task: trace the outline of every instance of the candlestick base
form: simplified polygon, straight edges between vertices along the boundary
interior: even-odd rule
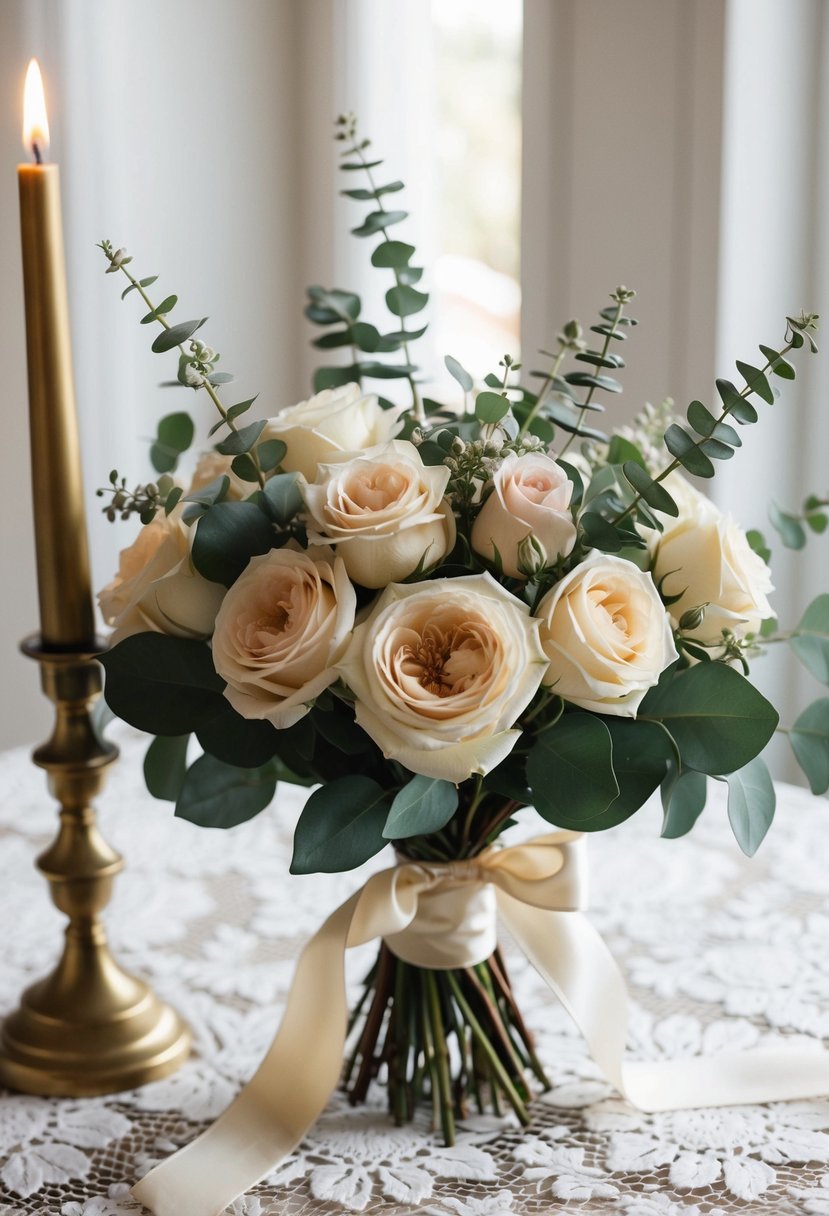
[[[29,1093],[60,1096],[89,1096],[132,1088],[172,1073],[188,1057],[191,1033],[173,1009],[159,1000],[143,982],[127,973],[112,959],[98,914],[109,901],[113,880],[123,867],[123,859],[99,834],[91,802],[103,783],[105,769],[117,758],[117,748],[97,736],[89,711],[101,690],[100,670],[92,650],[52,652],[33,637],[22,644],[23,651],[40,662],[43,688],[57,708],[53,736],[33,753],[34,762],[47,770],[50,788],[60,805],[60,826],[56,838],[36,862],[50,884],[53,901],[69,918],[63,954],[54,972],[25,991],[20,1006],[0,1027],[0,1084]]]

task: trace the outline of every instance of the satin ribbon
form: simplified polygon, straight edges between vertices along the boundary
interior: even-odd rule
[[[257,1073],[218,1120],[202,1135],[153,1170],[132,1189],[136,1198],[158,1216],[218,1216],[231,1201],[261,1180],[297,1146],[323,1110],[340,1079],[348,1013],[344,968],[345,950],[381,937],[400,958],[433,969],[471,965],[490,956],[494,943],[495,912],[573,1018],[599,1068],[624,1097],[646,1112],[808,1098],[829,1094],[829,1054],[819,1044],[737,1052],[665,1062],[630,1063],[624,1060],[628,1013],[625,983],[603,939],[579,909],[586,907],[586,843],[579,833],[557,832],[522,845],[491,850],[470,861],[436,865],[406,862],[374,875],[327,919],[300,955],[281,1026]]]

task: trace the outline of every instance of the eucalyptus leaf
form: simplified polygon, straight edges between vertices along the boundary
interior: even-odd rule
[[[678,838],[690,832],[705,806],[707,798],[707,775],[686,768],[677,775],[675,769],[664,782],[662,788],[663,822],[661,837],[669,839]]]
[[[332,873],[352,869],[364,863],[386,846],[383,830],[387,818],[389,794],[376,782],[361,775],[351,775],[330,781],[312,793],[301,814],[295,831],[293,856],[290,868],[291,874]]]
[[[227,829],[248,821],[267,807],[275,794],[276,778],[273,765],[267,764],[258,769],[240,768],[222,762],[206,753],[196,761],[187,772],[176,806],[175,815],[201,827]]]
[[[475,401],[475,414],[479,421],[486,424],[495,424],[501,421],[509,411],[510,403],[506,396],[490,391],[485,391],[478,394]]]
[[[728,787],[728,818],[739,847],[749,858],[754,855],[762,842],[773,820],[776,803],[774,787],[765,762],[758,756],[740,769],[726,776]]]
[[[640,706],[636,721],[648,720],[661,721],[678,745],[684,766],[713,775],[729,773],[748,764],[767,744],[778,723],[778,713],[746,678],[724,663],[702,663],[683,671],[672,669],[647,694]]]
[[[414,246],[400,241],[388,240],[380,244],[373,252],[371,258],[371,263],[374,267],[383,268],[393,268],[398,269],[407,265],[415,250]]]
[[[288,524],[302,507],[303,503],[298,481],[298,474],[293,472],[276,475],[266,482],[263,492],[267,507],[272,517],[277,524],[283,527]]]
[[[388,840],[403,839],[439,831],[449,822],[458,806],[458,789],[451,782],[416,774],[394,797],[382,835]]]
[[[776,503],[770,502],[768,509],[769,520],[782,539],[784,545],[788,548],[795,550],[801,549],[805,546],[807,537],[804,527],[798,518],[791,514],[782,510]]]
[[[801,713],[789,732],[789,740],[796,759],[808,780],[813,794],[819,795],[829,791],[829,699],[824,698],[814,702]]]
[[[664,441],[668,450],[683,466],[687,471],[697,476],[706,478],[714,476],[714,467],[708,457],[702,452],[693,439],[679,424],[671,424],[665,432]]]
[[[230,586],[246,567],[251,557],[269,552],[274,540],[273,526],[267,516],[253,502],[221,502],[211,507],[198,521],[192,547],[192,561],[198,572],[208,580]]]
[[[186,341],[208,320],[207,316],[200,319],[181,322],[159,333],[153,342],[151,349],[157,353],[162,353],[170,350]]]
[[[527,762],[527,779],[533,793],[533,803],[541,816],[556,825],[564,818],[569,823],[583,824],[604,812],[619,795],[620,789],[613,770],[611,736],[606,724],[593,714],[576,712],[563,715],[554,726],[538,736],[529,754]]]
[[[188,735],[224,711],[227,702],[223,696],[224,682],[215,671],[210,650],[206,643],[153,632],[143,632],[128,637],[98,657],[106,672],[105,699],[114,714],[136,728],[155,735]]]
[[[450,355],[446,355],[444,361],[446,367],[450,374],[458,383],[464,392],[470,392],[473,388],[474,381],[469,372],[461,365],[459,361]]]
[[[196,733],[198,741],[204,751],[225,763],[240,768],[257,768],[265,764],[276,754],[278,733],[269,721],[262,719],[245,719],[233,709],[229,701],[225,700],[225,709],[208,722],[199,727]]]
[[[819,680],[829,686],[829,594],[825,593],[818,596],[808,607],[789,640],[789,645],[803,665]]]
[[[665,488],[651,478],[649,474],[638,462],[632,460],[626,462],[623,466],[623,472],[633,489],[639,493],[645,501],[656,510],[673,517],[677,517],[679,513],[678,507],[674,500]]]
[[[386,294],[385,299],[389,311],[396,316],[403,318],[421,312],[428,302],[428,294],[418,291],[413,287],[406,285],[401,285],[391,288]]]
[[[143,768],[145,783],[150,794],[157,799],[175,802],[179,795],[187,769],[187,750],[190,734],[174,736],[157,736],[151,743],[145,756]]]
[[[223,455],[234,456],[249,452],[259,437],[266,424],[266,420],[259,420],[233,432],[224,440],[216,445],[216,450]]]

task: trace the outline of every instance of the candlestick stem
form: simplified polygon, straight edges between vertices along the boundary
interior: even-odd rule
[[[117,747],[98,738],[90,712],[101,690],[100,668],[92,653],[56,652],[34,637],[23,643],[23,652],[40,662],[43,690],[54,703],[57,715],[51,738],[34,752],[33,761],[47,771],[49,787],[59,804],[60,825],[55,839],[36,863],[49,882],[54,903],[69,919],[63,953],[54,972],[25,991],[19,1008],[7,1018],[0,1031],[0,1083],[28,1093],[83,1096],[120,1091],[165,1076],[181,1064],[190,1050],[190,1032],[175,1012],[155,996],[146,984],[121,969],[110,953],[99,915],[110,899],[114,879],[124,866],[121,856],[102,839],[91,803],[101,788],[107,768],[117,757]]]

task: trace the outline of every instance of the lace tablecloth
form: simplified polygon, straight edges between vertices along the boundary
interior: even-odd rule
[[[268,812],[230,832],[206,832],[173,818],[170,805],[152,801],[142,787],[140,764],[143,741],[115,732],[124,750],[100,806],[103,831],[128,859],[106,920],[120,962],[143,975],[187,1016],[195,1032],[195,1056],[174,1076],[136,1091],[92,1100],[49,1100],[0,1092],[0,1215],[119,1216],[144,1210],[129,1199],[128,1185],[216,1117],[254,1070],[277,1025],[297,951],[327,913],[362,881],[363,874],[291,878],[286,869],[299,796],[286,787]],[[619,1211],[629,1216],[696,1216],[755,1211],[829,1216],[829,1100],[644,1116],[618,1099],[598,1074],[567,1017],[523,960],[512,955],[512,972],[555,1088],[534,1103],[532,1127],[522,1132],[507,1120],[472,1118],[454,1148],[442,1148],[426,1117],[414,1127],[396,1128],[388,1120],[379,1088],[366,1108],[351,1109],[338,1095],[295,1155],[232,1209],[238,1216],[419,1212],[423,1216],[501,1216],[566,1208],[583,1214]],[[827,1036],[829,1021],[829,806],[801,790],[782,786],[776,822],[758,858],[747,863],[730,837],[723,798],[715,782],[711,802],[691,838],[661,841],[656,805],[592,842],[593,918],[627,975],[633,1003],[630,1051],[639,1058],[689,1055],[776,1041],[783,1035]],[[0,755],[0,1016],[14,1005],[23,987],[53,964],[63,924],[32,861],[40,846],[54,834],[56,819],[39,773],[22,750]],[[371,947],[348,964],[355,986],[370,961]]]

